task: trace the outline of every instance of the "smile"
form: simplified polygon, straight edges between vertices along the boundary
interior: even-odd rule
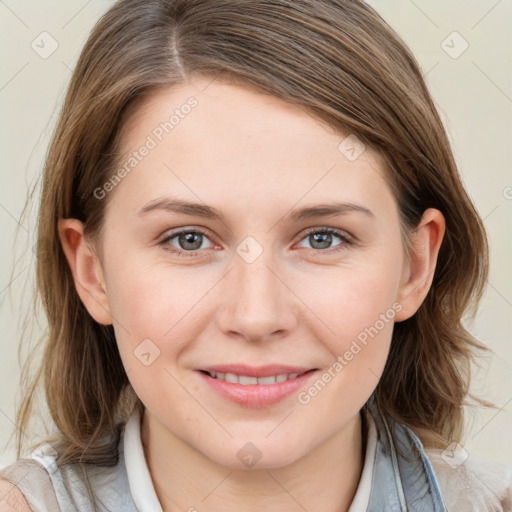
[[[211,372],[207,372],[211,377],[228,382],[229,383],[245,385],[270,385],[285,382],[294,379],[303,374],[295,373],[274,375],[263,377],[258,377],[242,375],[238,375],[233,373]]]
[[[289,370],[300,370],[284,374],[285,367],[268,366],[260,369],[238,368],[239,373],[234,373],[235,369],[232,364],[229,371],[219,371],[228,369],[226,364],[226,368],[217,368],[208,370],[204,369],[196,372],[209,389],[222,398],[238,406],[249,408],[262,408],[274,405],[299,392],[302,387],[306,386],[312,377],[317,373],[317,369],[293,368],[285,368]]]

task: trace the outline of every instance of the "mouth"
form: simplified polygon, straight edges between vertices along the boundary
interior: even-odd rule
[[[261,408],[273,405],[298,392],[301,387],[305,386],[313,374],[317,372],[318,368],[309,369],[304,367],[297,367],[278,365],[271,365],[257,368],[244,365],[221,365],[198,370],[198,374],[211,390],[221,397],[239,406],[254,408]]]
[[[309,372],[315,371],[317,369],[312,369],[300,373],[296,372],[287,374],[285,373],[261,377],[242,375],[227,372],[212,372],[204,370],[200,370],[201,372],[210,376],[210,377],[234,384],[240,384],[245,386],[250,385],[271,385],[284,382],[295,379]]]

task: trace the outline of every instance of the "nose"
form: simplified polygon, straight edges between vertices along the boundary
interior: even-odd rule
[[[253,342],[259,342],[279,336],[284,336],[296,327],[299,300],[295,296],[290,288],[289,275],[276,263],[276,259],[272,257],[271,250],[267,248],[253,262],[235,253],[232,270],[226,275],[221,292],[223,299],[217,316],[219,328],[227,335],[240,337]]]

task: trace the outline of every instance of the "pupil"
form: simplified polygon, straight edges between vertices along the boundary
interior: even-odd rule
[[[317,233],[313,235],[314,244],[315,243],[319,243],[321,247],[315,247],[313,243],[312,245],[316,248],[328,248],[330,244],[332,239],[332,235],[329,233]]]
[[[184,248],[193,249],[191,250],[199,249],[201,245],[201,242],[200,237],[203,235],[196,233],[184,233],[186,234],[181,234],[180,239],[180,243]],[[192,244],[192,247],[186,245],[188,244]],[[194,243],[194,238],[196,238],[196,239]]]

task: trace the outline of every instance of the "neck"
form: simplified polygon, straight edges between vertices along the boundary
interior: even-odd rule
[[[321,510],[325,512],[347,512],[354,497],[362,472],[365,435],[360,414],[351,419],[343,429],[313,449],[304,457],[285,467],[247,470],[234,469],[218,464],[193,448],[174,435],[152,415],[145,411],[142,422],[141,435],[145,456],[157,496],[164,512],[209,510],[209,512],[254,511],[282,512],[292,510]]]

